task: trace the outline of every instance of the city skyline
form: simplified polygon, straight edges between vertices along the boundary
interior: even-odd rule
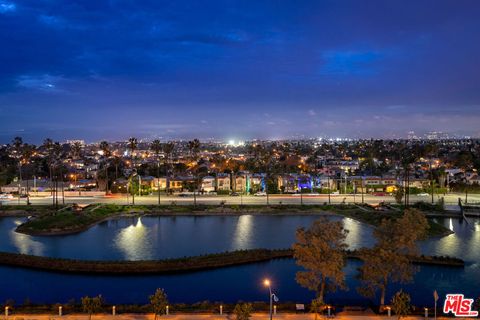
[[[452,135],[479,137],[480,109],[479,64],[480,2],[466,1],[460,6],[452,1],[396,2],[311,2],[275,1],[226,3],[221,1],[195,2],[120,2],[72,1],[63,5],[58,1],[49,2],[0,0],[0,40],[2,44],[0,83],[0,143],[8,143],[16,136],[22,136],[25,141],[36,143],[47,137],[57,140],[82,138],[88,141],[123,140],[131,136],[146,138],[239,140],[326,137],[359,138],[406,138],[411,129],[421,136],[433,130]]]

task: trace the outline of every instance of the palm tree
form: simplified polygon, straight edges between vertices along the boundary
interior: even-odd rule
[[[109,158],[111,154],[109,144],[107,141],[102,141],[101,143],[100,141],[99,147],[102,151],[103,152],[104,164],[105,173],[106,185],[105,193],[107,196],[109,189],[108,168],[108,158]]]
[[[188,147],[190,151],[190,154],[193,160],[196,160],[197,157],[199,152],[200,146],[200,142],[198,139],[194,139],[194,140],[188,142]]]
[[[80,157],[82,149],[82,144],[78,141],[76,141],[70,146],[71,156],[73,159],[77,159]]]
[[[403,151],[405,152],[404,153],[401,162],[404,171],[404,175],[405,197],[405,207],[409,207],[410,185],[410,166],[415,162],[416,158],[415,154],[410,150],[408,148]]]
[[[159,206],[161,201],[160,196],[160,154],[162,150],[162,145],[160,141],[161,140],[156,139],[151,142],[150,148],[155,155],[155,156],[157,160],[157,175],[158,195],[158,204]]]
[[[271,171],[273,156],[271,150],[265,148],[263,151],[262,160],[262,161],[264,165],[266,177],[265,175],[265,190],[267,202],[267,205],[269,205],[269,196],[268,187],[270,182],[271,176]]]
[[[45,151],[47,154],[47,160],[48,170],[50,178],[50,189],[53,196],[53,188],[52,183],[53,185],[52,165],[52,156],[51,156],[53,145],[53,140],[49,138],[45,138],[47,139],[43,140],[42,148],[46,150]]]
[[[28,164],[33,156],[35,152],[36,148],[34,145],[24,144],[21,151],[22,152],[21,156],[20,165],[20,171],[22,167],[22,165]],[[31,204],[30,203],[29,196],[29,180],[28,171],[27,174],[27,178],[26,176],[27,182],[26,187],[27,205]]]
[[[130,137],[127,144],[127,147],[130,151],[131,166],[135,169],[136,167],[134,156],[134,152],[137,148],[138,146],[138,142],[137,138],[133,137]],[[134,200],[134,195],[135,191],[133,191],[133,202]],[[141,189],[139,184],[139,191]],[[127,192],[129,191],[128,189]],[[140,193],[141,195],[141,192]]]
[[[19,188],[18,193],[19,191],[19,198],[20,196],[21,189],[22,175],[22,169],[21,171],[22,165],[22,150],[24,145],[23,140],[22,138],[17,136],[12,141],[12,148],[11,153],[13,156],[17,161],[19,176]]]
[[[53,201],[53,204],[55,204],[53,187],[53,148],[54,144],[52,139],[48,138],[47,138],[43,141],[42,148],[46,150],[45,151],[47,155],[47,164],[49,169],[50,187],[52,197]]]
[[[198,160],[198,155],[200,147],[200,142],[198,139],[194,139],[194,140],[188,142],[188,147],[190,150],[191,155],[192,159],[196,164]],[[196,207],[196,193],[199,184],[198,177],[195,177],[195,185],[196,183],[194,190],[194,204]],[[196,176],[196,171],[195,174]]]
[[[130,138],[129,138],[127,146],[131,153],[131,157],[133,160],[133,154],[135,150],[136,150],[138,146],[138,142],[137,138],[133,137],[132,137]]]
[[[169,190],[169,186],[170,178],[169,180],[170,174],[170,170],[169,166],[171,165],[171,158],[175,148],[175,143],[172,141],[167,143],[163,146],[163,150],[165,155],[165,159],[167,166],[166,165],[167,175],[166,173],[167,181],[166,185],[167,189],[167,194]]]
[[[117,181],[118,177],[118,168],[121,163],[122,163],[122,159],[120,158],[121,157],[115,156],[112,158],[112,162],[115,167],[115,178]]]
[[[432,163],[432,157],[436,157],[438,153],[438,146],[432,143],[425,146],[425,153],[429,158],[429,168],[430,174],[431,194],[431,199],[432,205],[434,202],[434,181]]]
[[[63,150],[62,145],[58,142],[52,143],[48,151],[49,165],[51,169],[51,173],[54,179],[55,184],[54,185],[54,190],[53,203],[57,208],[58,206],[58,170],[57,172],[54,170],[60,168],[60,175],[62,178],[62,200],[64,204],[64,199],[63,194],[64,194],[63,171],[62,163],[63,157]]]

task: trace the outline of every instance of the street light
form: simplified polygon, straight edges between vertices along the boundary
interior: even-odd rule
[[[264,282],[265,287],[268,287],[269,291],[269,297],[270,309],[269,307],[270,320],[272,320],[273,314],[273,300],[278,301],[278,299],[274,293],[272,291],[271,287],[271,283],[269,279],[265,279]]]
[[[269,301],[270,305],[269,310],[270,320],[272,320],[272,303],[273,305],[272,296],[271,283],[269,279],[265,279],[264,281],[264,285],[269,288]]]

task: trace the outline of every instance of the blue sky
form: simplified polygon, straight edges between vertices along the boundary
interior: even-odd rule
[[[84,138],[89,141],[104,139],[123,139],[132,135],[142,138],[213,138],[223,139],[284,138],[295,136],[403,137],[409,129],[421,133],[432,130],[480,136],[480,2],[475,0],[449,1],[371,1],[297,1],[114,1],[0,0],[0,142],[6,142],[19,135],[32,142],[40,142],[45,137],[60,139]]]

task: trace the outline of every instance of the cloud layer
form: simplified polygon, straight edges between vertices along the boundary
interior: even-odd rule
[[[480,40],[480,3],[476,1],[408,1],[159,1],[0,1],[0,125],[0,142],[8,141],[20,131],[29,139],[46,136],[57,138],[118,139],[131,135],[171,137],[270,138],[329,135],[333,136],[376,137],[404,136],[407,131],[414,130],[420,133],[432,130],[479,135],[480,111]]]

